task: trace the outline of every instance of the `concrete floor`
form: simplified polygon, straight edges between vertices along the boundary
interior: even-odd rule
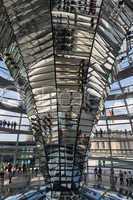
[[[12,178],[12,183],[9,184],[9,180],[6,178],[4,181],[4,186],[2,186],[0,187],[1,193],[5,196],[14,195],[12,194],[20,193],[24,191],[29,191],[29,190],[34,188],[38,188],[43,185],[44,185],[44,181],[42,176],[40,175],[39,175],[36,177],[31,177],[27,175],[20,175]],[[96,179],[94,175],[95,174],[88,174],[85,178],[86,185],[89,187],[98,185],[102,187],[105,186],[109,188],[111,187],[110,180],[110,176],[108,175],[103,175],[102,177],[102,181],[99,181],[96,176]],[[120,183],[118,179],[116,183],[114,185],[117,191],[121,191],[122,190],[130,192],[133,192],[133,185],[131,186],[126,186],[126,182],[125,180],[123,185],[120,185]]]

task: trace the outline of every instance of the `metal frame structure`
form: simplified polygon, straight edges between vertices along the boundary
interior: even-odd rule
[[[40,164],[45,180],[50,186],[52,191],[60,192],[60,197],[64,196],[64,191],[68,191],[68,194],[78,191],[87,160],[87,154],[89,149],[90,137],[93,127],[96,122],[96,117],[100,112],[99,106],[101,99],[106,97],[106,88],[108,85],[108,77],[114,72],[113,68],[118,54],[124,39],[132,25],[133,13],[132,0],[84,0],[80,1],[74,0],[49,0],[45,1],[41,0],[37,1],[4,0],[0,0],[0,21],[1,25],[0,34],[0,51],[5,60],[9,70],[15,80],[15,84],[25,103],[28,116],[31,121],[34,134],[39,150]]]

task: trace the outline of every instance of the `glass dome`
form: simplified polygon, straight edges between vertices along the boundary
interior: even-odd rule
[[[19,141],[25,142],[30,141],[32,145],[36,144],[40,166],[40,170],[43,175],[45,184],[48,185],[52,192],[51,200],[57,196],[57,199],[70,199],[73,193],[77,199],[80,192],[80,189],[83,184],[93,185],[95,183],[90,174],[95,173],[98,169],[98,180],[101,181],[102,168],[108,169],[109,185],[113,189],[115,178],[115,173],[119,168],[123,169],[127,164],[131,165],[132,161],[132,135],[133,131],[132,106],[132,71],[132,55],[133,35],[132,30],[133,8],[133,4],[132,0],[66,0],[56,0],[20,1],[4,0],[0,2],[0,18],[1,22],[0,37],[1,67],[1,88],[7,88],[1,90],[1,101],[0,105],[3,113],[2,118],[6,115],[6,119],[2,125],[2,131],[10,132],[9,137],[11,132],[15,131],[15,135],[10,139],[16,141],[17,149]],[[8,130],[8,123],[12,130]]]

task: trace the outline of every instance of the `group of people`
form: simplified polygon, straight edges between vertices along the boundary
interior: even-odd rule
[[[24,174],[28,171],[27,170],[26,164],[24,164],[21,166],[17,165],[19,164],[13,165],[10,163],[8,163],[8,164],[4,166],[5,165],[1,163],[0,170],[0,176],[3,176],[3,178],[7,176],[9,180],[9,185],[12,181],[12,177],[13,177],[20,174]]]
[[[132,186],[133,184],[133,176],[131,171],[126,171],[120,170],[119,172],[115,171],[114,170],[113,168],[110,173],[110,181],[111,181],[115,184],[119,183],[120,185],[127,186]],[[103,173],[103,171],[101,167],[95,167],[94,170],[95,181],[102,182],[102,180],[103,176],[108,176],[104,174]]]
[[[102,168],[100,167],[96,168],[98,167],[95,167],[94,172],[95,178],[95,182],[96,180],[101,182],[102,180]]]
[[[17,123],[15,122],[17,121],[10,121],[12,122],[4,120],[0,120],[0,128],[7,128],[12,130],[16,130]]]
[[[119,179],[120,185],[124,185],[129,186],[133,185],[133,177],[131,171],[124,171],[124,172],[121,170],[120,169],[119,175]],[[118,179],[115,175],[116,181],[117,183],[117,179]]]

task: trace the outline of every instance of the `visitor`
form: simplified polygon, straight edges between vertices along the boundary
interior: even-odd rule
[[[2,186],[3,188],[4,184],[4,163],[2,162],[0,162],[0,186]]]
[[[129,186],[132,186],[133,180],[131,172],[132,171],[128,171],[128,182]]]
[[[110,172],[110,183],[113,187],[114,185],[115,179],[114,178],[114,173],[115,175],[114,170],[114,169],[115,168],[111,167]]]
[[[95,167],[94,170],[95,182],[97,178],[97,172],[98,174],[97,167]]]
[[[126,171],[124,171],[124,178],[125,184],[127,187],[129,183],[128,179],[128,175]]]
[[[38,168],[35,168],[35,175],[37,178],[38,172],[39,171]]]
[[[23,167],[23,173],[24,175],[27,171],[26,164],[23,164],[22,169]]]
[[[101,182],[102,180],[102,171],[101,167],[99,167],[97,175],[98,177],[98,181]]]
[[[120,169],[119,175],[120,185],[123,185],[124,181],[123,177],[124,179],[123,174],[123,173]]]
[[[0,127],[2,127],[2,120],[0,120]]]
[[[7,124],[7,128],[11,127],[10,126],[10,121],[8,121]]]
[[[4,129],[7,124],[6,120],[3,120],[3,125]]]
[[[12,181],[12,164],[10,162],[7,167],[8,169],[9,182],[9,185]]]
[[[105,160],[103,160],[103,167],[105,167]]]
[[[100,137],[104,136],[103,135],[103,132],[101,128],[100,129]]]
[[[16,130],[17,123],[15,121],[13,124],[14,130]]]

